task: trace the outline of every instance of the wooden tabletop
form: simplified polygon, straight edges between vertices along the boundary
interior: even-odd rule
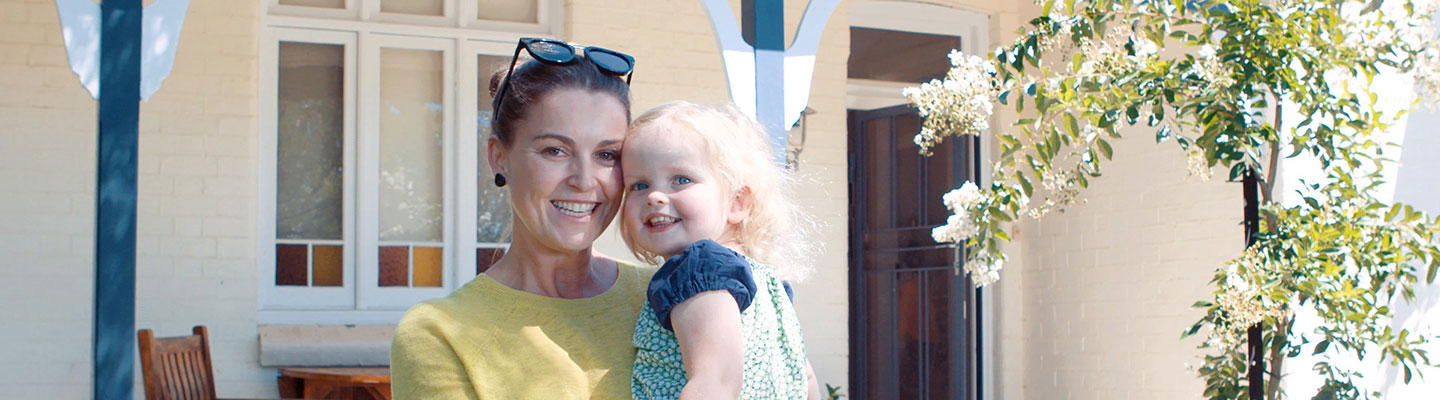
[[[390,384],[390,368],[332,367],[333,368],[281,368],[279,373],[283,376],[307,380],[318,380],[345,383],[370,384]]]

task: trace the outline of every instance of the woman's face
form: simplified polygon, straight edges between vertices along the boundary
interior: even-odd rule
[[[628,126],[623,105],[613,95],[564,88],[543,96],[527,113],[527,117],[516,124],[511,143],[508,148],[492,137],[489,146],[491,167],[507,178],[514,215],[514,242],[532,242],[552,251],[573,252],[589,249],[615,216],[621,205],[621,173],[619,157]]]

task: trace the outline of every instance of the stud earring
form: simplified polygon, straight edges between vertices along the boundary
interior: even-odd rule
[[[504,187],[507,183],[506,178],[501,174],[497,173],[494,178],[494,182],[497,187]]]

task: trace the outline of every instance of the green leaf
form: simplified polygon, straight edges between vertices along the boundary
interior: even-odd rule
[[[1108,160],[1112,159],[1113,151],[1112,147],[1106,140],[1102,139],[1097,139],[1097,146],[1101,154]]]
[[[1200,300],[1202,301],[1197,301],[1190,306],[1193,308],[1206,308],[1210,307],[1214,305],[1214,303],[1208,301]]]
[[[1007,242],[1011,241],[1011,240],[1008,234],[1002,229],[1000,230],[996,230],[994,233],[995,236]]]
[[[1043,16],[1049,16],[1055,4],[1055,0],[1049,0],[1044,3],[1040,15]]]
[[[1074,137],[1078,137],[1080,131],[1077,120],[1072,113],[1065,113],[1064,116],[1066,127],[1070,135]]]
[[[1011,90],[1004,90],[998,97],[1000,104],[1004,105],[1008,105],[1008,96],[1011,92]]]
[[[1440,258],[1435,255],[1432,255],[1427,273],[1427,277],[1426,280],[1427,284],[1433,284],[1436,278],[1437,270],[1440,270]]]
[[[1326,350],[1330,344],[1330,340],[1326,339],[1316,344],[1314,351],[1313,350],[1312,355],[1317,355],[1322,353],[1326,351]]]

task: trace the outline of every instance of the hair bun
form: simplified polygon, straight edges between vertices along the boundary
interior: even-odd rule
[[[489,83],[489,95],[492,99],[496,96],[500,86],[506,77],[507,70],[501,69],[493,73]]]

